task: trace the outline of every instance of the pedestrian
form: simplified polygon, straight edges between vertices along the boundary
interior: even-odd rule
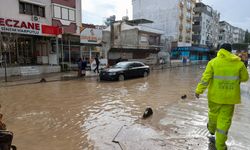
[[[78,63],[78,77],[81,77],[82,75],[82,67],[83,59],[81,58],[79,58]]]
[[[187,57],[184,56],[182,62],[183,60],[183,65],[186,65],[187,61]]]
[[[240,83],[248,80],[249,76],[246,68],[244,64],[239,57],[231,53],[232,49],[231,44],[227,43],[223,44],[218,52],[217,57],[209,61],[203,74],[201,80],[197,86],[195,93],[196,98],[199,98],[199,95],[203,93],[208,86],[208,105],[209,109],[208,116],[208,122],[207,127],[211,135],[209,137],[210,141],[215,140],[215,145],[217,150],[226,150],[227,148],[226,144],[228,131],[231,125],[235,104],[241,103],[240,90]]]
[[[96,69],[95,67],[94,72],[98,71],[96,72],[99,73],[99,66],[100,62],[98,56],[99,55],[96,55],[95,59],[96,65]]]
[[[120,56],[116,61],[116,63],[118,63],[122,61],[122,58]]]
[[[85,76],[86,75],[86,71],[87,63],[86,59],[84,58],[81,65],[81,76]]]

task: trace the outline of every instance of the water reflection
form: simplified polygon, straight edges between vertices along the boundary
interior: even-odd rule
[[[126,149],[184,149],[188,148],[195,149],[204,149],[206,142],[205,135],[207,134],[205,129],[207,108],[205,99],[199,101],[194,100],[193,93],[195,87],[203,70],[198,67],[186,67],[166,70],[153,71],[149,77],[130,80],[122,82],[98,82],[94,79],[88,79],[84,81],[76,81],[58,82],[42,84],[26,85],[12,87],[0,88],[0,101],[8,129],[12,130],[15,134],[14,143],[19,149],[32,150],[42,150],[46,149],[61,150],[70,150],[99,149],[103,150],[120,149],[119,145],[112,142],[117,133],[122,126],[126,125],[117,138]],[[154,111],[154,116],[146,120],[141,120],[142,113],[147,106],[151,106]],[[181,100],[183,94],[187,94],[187,99]],[[204,143],[199,145],[194,143]]]

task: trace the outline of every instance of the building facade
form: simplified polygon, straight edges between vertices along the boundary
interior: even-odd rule
[[[62,62],[67,54],[65,50],[76,50],[73,47],[68,49],[61,45],[67,45],[69,38],[76,43],[78,42],[78,46],[77,50],[80,51],[79,40],[81,21],[81,0],[67,0],[69,1],[61,0],[1,0],[0,11],[0,55],[6,56],[6,62],[9,67],[22,66],[45,65],[49,64],[52,65],[59,65],[59,56]]]
[[[233,32],[233,43],[244,43],[245,39],[245,33],[246,33],[243,29],[236,27],[234,27]]]
[[[234,27],[232,25],[225,21],[220,21],[219,23],[220,27],[219,34],[219,43],[220,45],[224,43],[233,43],[234,39],[233,41],[233,35]]]
[[[82,25],[81,12],[81,0],[66,0],[68,1],[62,0],[51,0],[52,12],[52,25],[60,27],[62,30],[62,36],[60,37],[59,46],[61,51],[60,52],[59,60],[63,63],[68,63],[69,65],[74,64],[76,63],[80,56],[80,29]],[[54,42],[53,46],[55,49],[56,45],[56,42]]]
[[[80,38],[81,48],[81,52],[80,56],[83,58],[84,58],[90,62],[92,62],[97,54],[99,56],[101,57],[105,57],[105,54],[103,50],[102,52],[102,34],[103,30],[107,28],[107,26],[100,25],[86,24],[82,24],[83,29],[81,32]]]
[[[178,42],[178,46],[191,46],[192,40],[192,29],[193,9],[195,4],[195,0],[156,0],[152,1],[148,0],[134,0],[132,1],[133,9],[133,19],[145,18],[153,21],[153,23],[146,26],[165,31],[164,32],[164,37],[171,40],[172,41]]]
[[[135,20],[127,20],[117,21],[112,24],[114,25],[109,26],[107,29],[103,30],[103,48],[105,52],[105,58],[107,58],[110,65],[114,64],[117,59],[128,60],[139,60],[147,64],[155,64],[157,61],[157,54],[160,50],[161,46],[160,45],[161,36],[164,32],[159,30],[143,26],[139,26],[139,24],[144,23],[150,23],[151,21],[143,19],[139,19]]]
[[[213,48],[217,48],[218,44],[219,30],[219,24],[220,14],[212,8],[209,6],[202,3],[197,3],[195,4],[193,22],[194,22],[193,27],[193,45],[197,46]]]

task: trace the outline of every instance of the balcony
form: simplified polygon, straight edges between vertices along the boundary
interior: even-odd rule
[[[200,41],[201,39],[201,35],[197,34],[193,34],[195,35],[192,35],[192,39],[195,41]]]
[[[192,22],[191,17],[187,17],[186,20],[187,22],[191,22],[191,20]]]
[[[196,32],[200,32],[201,30],[201,26],[199,25],[193,25],[193,31]]]
[[[188,7],[186,8],[188,12],[192,12],[192,7]]]
[[[182,42],[183,38],[180,34],[179,38],[179,42]]]
[[[191,41],[191,37],[190,36],[186,36],[186,38],[185,36],[186,42],[190,42]]]
[[[192,31],[191,28],[186,28],[186,32],[189,33]]]
[[[183,2],[180,2],[179,4],[180,8],[183,8],[184,5]]]
[[[202,17],[198,16],[194,16],[193,19],[194,22],[201,22],[202,21]]]
[[[182,31],[183,29],[183,25],[181,23],[179,26],[179,30]]]
[[[180,14],[179,18],[181,19],[179,20],[183,20],[183,14]]]
[[[202,12],[202,8],[200,7],[194,7],[193,10],[195,12]]]

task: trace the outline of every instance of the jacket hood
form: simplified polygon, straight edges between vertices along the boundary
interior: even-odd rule
[[[217,52],[217,57],[223,58],[230,61],[240,61],[241,59],[241,58],[224,49],[220,49],[218,53]]]

